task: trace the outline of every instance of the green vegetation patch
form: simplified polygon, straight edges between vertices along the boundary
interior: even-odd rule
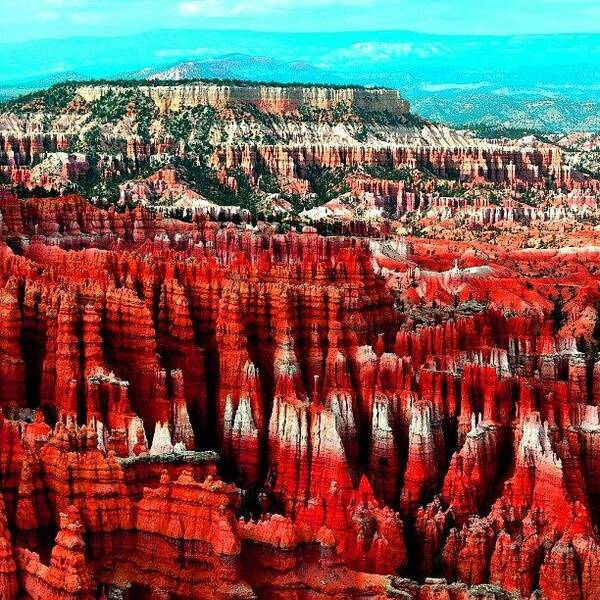
[[[302,88],[313,87],[331,89],[393,89],[382,86],[370,86],[368,87],[356,84],[310,83],[289,82],[285,83],[274,81],[260,81],[246,80],[231,78],[188,78],[190,79],[172,80],[154,79],[150,81],[143,79],[123,79],[105,80],[101,79],[85,81],[84,85],[89,86],[104,86],[109,85],[114,86],[131,88],[152,86],[171,87],[177,87],[200,83],[212,85],[218,85],[242,87],[270,86],[284,88],[294,88],[298,87]]]
[[[193,189],[210,201],[218,205],[229,206],[235,205],[248,210],[254,215],[257,213],[257,204],[259,199],[257,193],[252,187],[245,174],[238,169],[228,171],[228,175],[236,180],[237,191],[219,181],[213,168],[203,163],[199,164],[188,158],[176,159],[176,164],[182,173],[184,178]]]
[[[79,84],[72,82],[68,82],[55,85],[47,89],[26,94],[12,99],[2,105],[2,109],[7,112],[14,112],[18,114],[34,112],[45,112],[51,114],[56,114],[66,109],[76,97],[76,91]]]
[[[135,114],[135,118],[138,126],[138,135],[146,142],[150,141],[150,127],[157,111],[156,106],[153,101],[148,95],[136,90],[119,91],[109,90],[98,99],[92,102],[90,106],[90,119],[99,123],[106,124],[115,124],[119,121],[129,112]]]
[[[410,168],[394,168],[390,161],[386,164],[364,165],[361,168],[364,173],[376,178],[393,181],[411,181],[412,173]]]
[[[165,117],[163,124],[165,131],[177,142],[184,142],[186,146],[186,154],[195,160],[200,161],[207,161],[213,150],[210,140],[210,136],[211,130],[215,122],[215,117],[216,113],[213,107],[201,105],[175,113],[171,113]]]
[[[485,138],[496,138],[519,139],[527,136],[532,135],[543,141],[548,141],[547,137],[550,132],[549,130],[544,130],[527,127],[511,127],[496,123],[470,123],[460,127],[473,131],[478,137]]]
[[[148,454],[123,458],[118,456],[116,459],[118,463],[125,467],[140,464],[178,464],[182,463],[195,464],[202,464],[208,462],[217,462],[220,456],[214,451],[186,451],[174,452],[156,455]]]
[[[313,205],[316,206],[323,204],[337,197],[350,191],[350,189],[346,181],[347,170],[342,168],[334,168],[311,165],[303,172],[303,177],[309,181],[311,189],[316,195],[316,200]]]

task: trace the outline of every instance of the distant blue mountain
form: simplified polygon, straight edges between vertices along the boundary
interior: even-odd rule
[[[521,121],[526,123],[539,107],[536,103],[543,100],[544,117],[535,122],[551,127],[594,127],[594,114],[600,101],[600,34],[513,36],[442,36],[400,31],[325,33],[273,33],[242,31],[203,31],[183,29],[157,31],[135,36],[57,39],[0,45],[0,96],[13,94],[21,90],[45,87],[49,81],[128,76],[144,77],[161,76],[180,78],[187,72],[192,77],[216,77],[308,83],[349,83],[397,87],[424,116],[459,123],[493,119],[510,122],[516,110]]]
[[[231,79],[246,79],[260,81],[277,81],[282,83],[303,82],[326,83],[342,83],[342,78],[330,71],[318,68],[304,61],[282,62],[269,57],[253,56],[240,53],[233,53],[224,56],[179,62],[164,69],[143,69],[133,75],[149,79],[167,79],[176,80],[206,78]]]

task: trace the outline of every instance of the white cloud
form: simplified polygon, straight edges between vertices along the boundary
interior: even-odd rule
[[[70,9],[74,8],[78,8],[84,5],[83,0],[43,0],[43,6],[48,7],[59,9],[66,8]]]
[[[106,14],[97,12],[77,11],[71,11],[60,12],[57,10],[40,10],[37,14],[37,18],[43,21],[50,21],[67,20],[79,25],[87,25],[101,22],[106,16]]]
[[[195,56],[208,56],[214,53],[214,48],[202,47],[189,49],[177,48],[172,48],[156,50],[154,53],[156,57],[166,57],[171,58]]]
[[[180,14],[187,17],[192,16],[217,17],[224,16],[224,4],[218,0],[194,0],[196,1],[183,2],[179,4],[179,10]]]
[[[432,93],[456,90],[460,90],[464,91],[475,90],[485,87],[489,87],[491,85],[487,82],[467,83],[453,83],[440,83],[436,84],[432,83],[426,83],[421,85],[421,90]]]
[[[43,21],[52,21],[57,20],[60,16],[58,12],[54,11],[44,10],[42,10],[37,13],[38,20],[39,19]]]
[[[440,44],[430,43],[421,43],[399,42],[394,43],[386,42],[358,42],[348,47],[339,49],[334,51],[325,58],[327,59],[357,61],[367,60],[371,62],[382,62],[411,55],[421,58],[427,58],[451,51],[449,49]]]
[[[42,8],[37,13],[37,18],[43,21],[51,21],[66,20],[78,25],[86,25],[99,23],[109,15],[110,5],[106,3],[98,7],[87,0],[42,0]]]
[[[67,14],[67,17],[72,21],[77,24],[84,25],[99,23],[104,19],[106,15],[102,13],[94,12],[74,11]]]
[[[187,17],[201,16],[210,18],[227,17],[236,17],[296,9],[319,7],[330,7],[334,4],[329,0],[263,0],[259,2],[248,0],[189,0],[178,4],[178,10],[181,15]],[[334,6],[367,6],[373,4],[375,0],[338,0]]]

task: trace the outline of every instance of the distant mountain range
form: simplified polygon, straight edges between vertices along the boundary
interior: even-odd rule
[[[341,83],[341,79],[331,72],[316,67],[303,61],[282,62],[271,58],[235,53],[220,57],[208,58],[195,61],[187,61],[175,64],[165,69],[139,71],[136,75],[152,80],[160,79],[169,80],[197,79],[202,78],[237,79],[247,79],[259,81],[277,81],[282,83],[303,82],[328,83]]]
[[[600,34],[525,36],[440,36],[401,31],[293,34],[235,31],[164,30],[120,38],[83,38],[0,44],[0,98],[47,86],[58,81],[98,78],[147,78],[151,79],[228,78],[283,82],[353,84],[397,87],[411,103],[415,112],[427,118],[454,124],[488,123],[549,130],[600,129]]]

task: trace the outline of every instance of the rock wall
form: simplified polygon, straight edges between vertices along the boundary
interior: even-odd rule
[[[309,168],[315,166],[333,168],[351,168],[361,166],[386,166],[396,169],[405,167],[413,169],[426,169],[441,177],[453,175],[469,181],[486,181],[498,183],[511,183],[517,180],[533,183],[544,177],[555,177],[559,182],[569,177],[562,165],[561,154],[556,148],[524,148],[496,147],[484,144],[478,145],[458,144],[459,141],[433,140],[428,145],[423,138],[414,142],[402,141],[393,146],[383,143],[376,146],[362,145],[335,145],[319,146],[295,144],[257,147],[229,145],[216,149],[213,161],[217,167],[240,168],[252,179],[257,164],[264,164],[272,172],[283,178],[302,179]]]
[[[135,88],[150,97],[159,108],[162,113],[205,105],[221,108],[225,108],[241,104],[253,104],[266,113],[283,114],[297,111],[298,107],[302,105],[325,110],[333,109],[339,104],[347,104],[355,106],[360,109],[375,112],[389,112],[396,115],[408,113],[410,104],[403,100],[397,90],[376,88],[370,89],[349,87],[281,86],[254,84],[236,85],[197,82],[183,85],[142,85]],[[123,92],[128,88],[120,88],[115,85],[85,85],[77,87],[77,94],[89,104],[107,94]]]

